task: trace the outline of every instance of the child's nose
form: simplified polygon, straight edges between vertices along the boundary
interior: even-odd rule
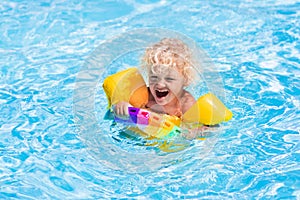
[[[164,80],[165,79],[160,79],[157,83],[157,85],[161,86],[165,86],[166,84]]]

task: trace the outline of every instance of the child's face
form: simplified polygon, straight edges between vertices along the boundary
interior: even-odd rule
[[[158,72],[154,72],[150,71],[149,74],[149,87],[152,94],[155,100],[158,105],[166,105],[170,103],[176,98],[180,98],[183,92],[183,89],[185,81],[183,75],[180,73],[175,69],[169,69]]]

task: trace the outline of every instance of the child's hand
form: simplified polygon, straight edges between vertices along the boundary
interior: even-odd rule
[[[124,117],[129,115],[128,111],[128,107],[129,107],[133,106],[131,105],[127,102],[122,101],[120,102],[119,102],[113,105],[113,110],[115,114],[122,117],[122,116]]]

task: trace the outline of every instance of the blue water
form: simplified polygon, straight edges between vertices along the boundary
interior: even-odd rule
[[[300,101],[300,44],[300,3],[296,0],[238,1],[148,1],[103,1],[96,2],[80,0],[29,1],[16,0],[0,2],[0,113],[0,199],[101,199],[105,198],[156,199],[300,199],[300,147],[299,143]],[[101,84],[106,76],[120,69],[138,64],[138,57],[143,49],[138,48],[123,55],[113,54],[126,47],[123,39],[120,48],[115,46],[117,39],[132,38],[129,33],[141,35],[138,31],[147,29],[164,33],[175,33],[193,40],[209,56],[213,64],[212,71],[207,67],[199,90],[191,88],[196,95],[212,89],[234,113],[233,119],[217,128],[204,140],[179,141],[187,146],[183,150],[169,153],[145,144],[142,138],[131,138],[121,135],[118,129],[103,119],[107,104]],[[145,35],[139,42],[152,39]]]

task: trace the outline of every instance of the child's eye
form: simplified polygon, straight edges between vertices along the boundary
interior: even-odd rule
[[[168,78],[167,76],[166,81],[170,81],[168,82],[173,81],[176,79],[169,77]]]
[[[156,76],[150,76],[150,80],[153,81],[159,80],[158,79],[158,77]]]

